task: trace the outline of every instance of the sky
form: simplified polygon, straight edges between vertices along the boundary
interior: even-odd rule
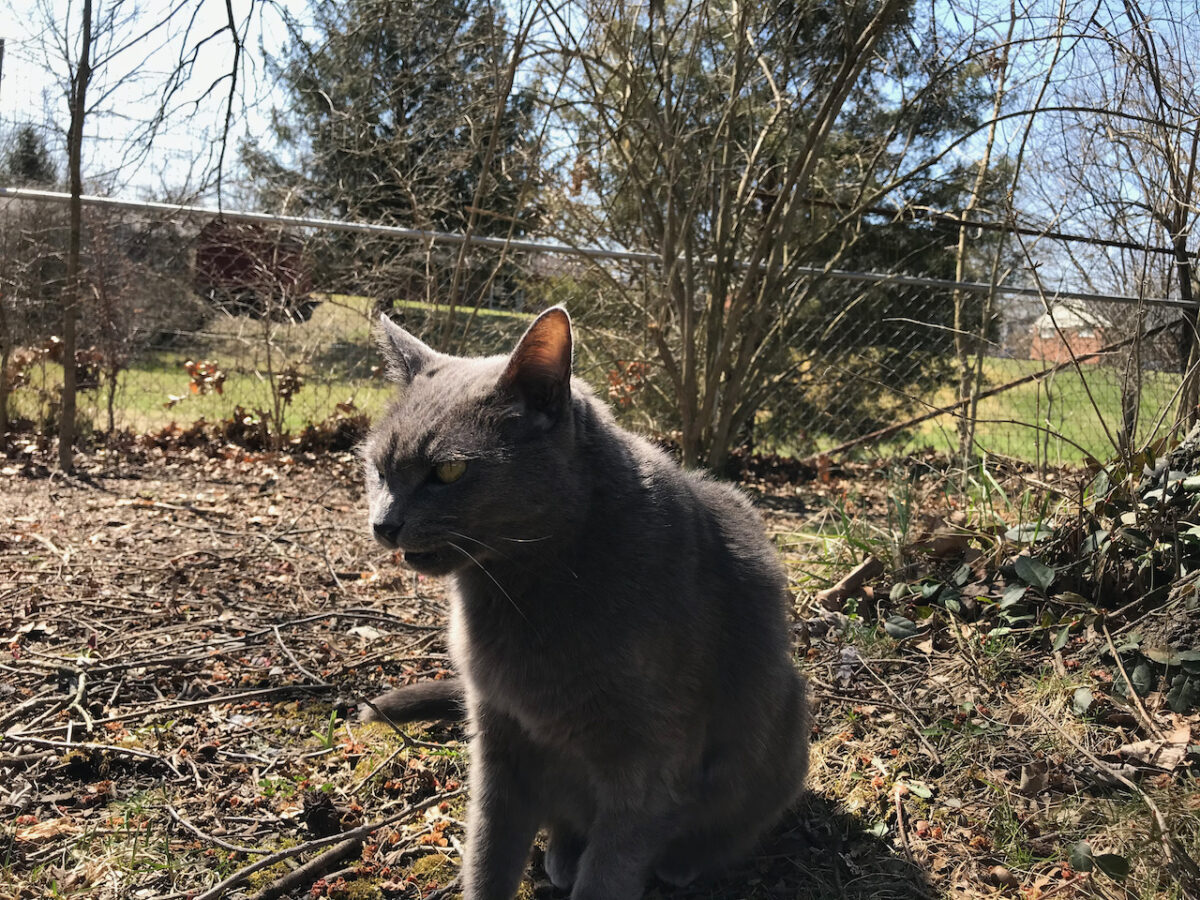
[[[227,27],[225,0],[93,0],[97,20],[116,25],[97,42],[103,62],[89,92],[95,105],[86,125],[84,169],[87,190],[121,198],[191,200],[217,205],[212,190],[199,191],[214,168],[221,146],[235,48]],[[82,0],[0,0],[0,37],[6,40],[0,83],[0,149],[20,124],[30,123],[41,130],[55,154],[61,176],[65,174],[65,133],[69,120],[65,89],[68,61],[77,55]],[[235,208],[250,204],[227,181],[237,176],[237,143],[241,137],[269,135],[269,108],[284,104],[263,67],[263,54],[277,54],[289,39],[285,17],[306,21],[311,0],[232,0],[234,15],[246,49],[240,64],[224,168],[227,180],[222,205]],[[1042,168],[1038,181],[1044,196],[1022,190],[1022,210],[1066,230],[1081,230],[1081,222],[1055,218],[1068,206],[1069,182],[1058,183],[1049,167],[1058,166],[1069,176],[1086,148],[1059,147],[1073,136],[1050,132],[1029,143],[1026,172]],[[1189,65],[1200,23],[1194,0],[1146,0],[1156,22],[1181,24],[1163,32],[1163,47],[1177,52]],[[1058,4],[1028,0],[1039,16],[1026,16],[1016,32],[1026,71],[1035,73],[1048,60],[1050,21],[1044,14]],[[167,113],[148,148],[140,138],[164,102],[163,88],[184,58],[190,62],[179,90],[166,103]],[[1060,67],[1071,75],[1060,87],[1097,78],[1095,58],[1073,53]],[[1010,9],[1004,0],[955,0],[959,11],[976,4],[981,18],[1001,22]],[[1000,128],[998,156],[1015,154],[1025,119],[1011,119]],[[954,151],[958,160],[976,159],[984,140],[981,132]],[[1014,103],[1037,92],[1040,86],[1036,78],[1014,88]],[[1120,8],[1119,0],[1099,0],[1102,8]],[[983,31],[993,40],[1004,32],[995,26]],[[1098,234],[1110,231],[1093,218]]]
[[[235,45],[229,33],[224,0],[93,0],[96,21],[113,26],[97,40],[97,57],[101,61],[88,92],[92,104],[85,131],[84,179],[107,194],[146,199],[185,196],[203,181],[204,170],[216,164],[224,125]],[[82,0],[0,0],[0,37],[6,40],[0,79],[0,148],[16,127],[28,122],[42,131],[59,164],[60,176],[65,168],[65,134],[70,120],[66,87],[70,61],[77,59]],[[288,39],[281,10],[303,16],[308,3],[286,0],[270,6],[245,0],[233,0],[234,14],[246,48],[238,68],[239,83],[233,109],[225,171],[232,171],[237,138],[265,131],[273,87],[262,68],[262,48],[277,52]],[[186,62],[180,89],[167,98],[163,91],[183,58]],[[164,106],[166,113],[146,150],[146,129]]]

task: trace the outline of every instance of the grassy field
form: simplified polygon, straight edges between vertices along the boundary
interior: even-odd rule
[[[1084,365],[1081,374],[1072,368],[1062,370],[1043,380],[1025,384],[980,402],[975,433],[979,449],[1027,460],[1054,463],[1078,463],[1090,456],[1103,461],[1115,455],[1114,441],[1122,422],[1121,399],[1122,369],[1113,365]],[[1171,424],[1180,376],[1176,373],[1149,371],[1143,373],[1136,441],[1144,442]],[[957,419],[946,414],[921,424],[905,441],[891,443],[890,448],[897,450],[931,447],[949,452],[957,447]],[[1041,361],[991,358],[984,363],[985,389],[1012,381],[1048,367]],[[946,387],[929,401],[934,407],[953,403],[953,388]]]
[[[291,432],[351,409],[373,415],[383,408],[391,389],[378,374],[378,355],[372,344],[373,302],[366,297],[334,295],[318,306],[308,323],[282,325],[235,317],[219,317],[179,347],[143,353],[118,377],[113,406],[113,425],[138,432],[157,430],[174,422],[185,426],[202,418],[210,422],[227,420],[238,407],[267,421],[275,431]],[[1033,461],[1068,463],[1110,458],[1121,419],[1121,368],[1115,365],[1089,365],[1080,373],[1071,368],[980,402],[976,439],[981,450]],[[481,309],[475,316],[460,312],[458,326],[462,346],[470,352],[497,353],[509,348],[528,323],[530,315]],[[52,420],[62,369],[44,361],[31,367],[28,384],[13,393],[13,411],[40,424]],[[862,448],[869,454],[885,456],[927,447],[951,452],[957,445],[956,418],[945,415],[920,424],[902,437]],[[1170,423],[1178,374],[1162,372],[1144,372],[1137,439],[1146,441],[1160,420]],[[392,314],[418,335],[431,334],[441,323],[441,310],[417,302],[398,302]],[[1045,368],[1039,361],[992,358],[985,362],[985,386],[997,386]],[[81,418],[99,431],[108,428],[108,385],[81,395]],[[219,392],[194,383],[185,365],[189,362],[211,361],[224,379]],[[948,405],[954,398],[949,385],[927,400],[931,406]],[[576,366],[604,379],[605,365]],[[831,436],[816,443],[832,447],[844,438]]]
[[[334,295],[318,306],[309,322],[282,325],[239,317],[217,317],[183,346],[142,353],[118,378],[114,399],[114,426],[139,432],[157,430],[171,423],[189,424],[202,418],[211,422],[228,419],[238,407],[267,419],[284,431],[294,432],[308,424],[321,421],[350,407],[371,415],[381,411],[392,391],[377,369],[380,361],[370,334],[374,323],[373,301],[366,297]],[[471,319],[469,310],[458,315],[468,346],[492,353],[510,345],[526,326],[529,315],[484,309]],[[14,414],[41,423],[53,418],[62,367],[42,360],[29,370],[29,383],[13,393]],[[435,327],[439,311],[415,302],[396,302],[392,315],[420,336]],[[107,429],[108,385],[81,394],[80,417],[95,429]],[[224,377],[219,390],[193,380],[186,365],[190,362],[209,362]],[[301,386],[288,397],[288,375],[299,374]]]

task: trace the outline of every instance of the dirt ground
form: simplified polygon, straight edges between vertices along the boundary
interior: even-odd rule
[[[290,456],[207,449],[91,455],[72,479],[33,463],[9,462],[0,476],[0,777],[0,897],[182,898],[299,896],[437,898],[453,892],[463,836],[464,742],[459,728],[439,725],[404,734],[358,720],[354,704],[390,685],[447,674],[444,591],[368,540],[358,462],[350,455]],[[1185,768],[1135,794],[1098,782],[1085,754],[1109,752],[1133,732],[1085,730],[1067,715],[1083,670],[1006,645],[972,644],[970,629],[922,646],[899,645],[873,619],[823,611],[813,597],[862,555],[855,542],[893,526],[895,481],[865,469],[803,483],[768,477],[751,484],[789,565],[797,592],[796,653],[813,686],[814,740],[811,794],[744,866],[717,881],[679,892],[651,886],[650,897],[764,898],[1127,895],[1119,879],[1085,871],[1070,849],[1085,838],[1139,871],[1155,896],[1188,896],[1162,862],[1173,851],[1145,801],[1175,823],[1200,811],[1194,777]],[[536,850],[522,896],[552,896]],[[1200,828],[1170,825],[1177,863]],[[946,494],[928,485],[919,503],[944,506]],[[317,856],[321,870],[281,878]]]

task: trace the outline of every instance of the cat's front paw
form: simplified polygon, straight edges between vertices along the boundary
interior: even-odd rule
[[[585,846],[585,839],[571,831],[551,831],[548,841],[544,862],[545,870],[555,888],[562,890],[569,890],[574,883],[578,872],[579,862]]]
[[[672,887],[680,888],[689,886],[699,878],[703,869],[697,864],[689,860],[681,859],[665,859],[657,863],[654,869],[654,875],[660,881]]]

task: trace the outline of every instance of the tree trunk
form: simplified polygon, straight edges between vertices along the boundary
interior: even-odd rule
[[[1175,254],[1181,300],[1189,305],[1183,315],[1184,322],[1181,340],[1181,358],[1184,364],[1184,373],[1176,419],[1177,424],[1184,430],[1191,429],[1197,422],[1197,407],[1200,402],[1200,355],[1197,338],[1197,312],[1193,290],[1191,260],[1186,247],[1186,235],[1177,233],[1174,237]]]
[[[73,471],[77,397],[75,355],[77,339],[76,322],[78,313],[82,228],[82,203],[81,150],[86,103],[86,92],[91,76],[90,54],[92,39],[92,0],[83,0],[80,56],[71,82],[70,111],[70,126],[68,134],[68,160],[71,198],[69,208],[69,235],[66,282],[61,298],[63,383],[59,430],[59,466],[65,472]]]
[[[8,324],[4,304],[4,297],[0,295],[0,451],[7,446],[7,438],[9,427],[9,365],[12,348],[12,342],[9,335]]]

